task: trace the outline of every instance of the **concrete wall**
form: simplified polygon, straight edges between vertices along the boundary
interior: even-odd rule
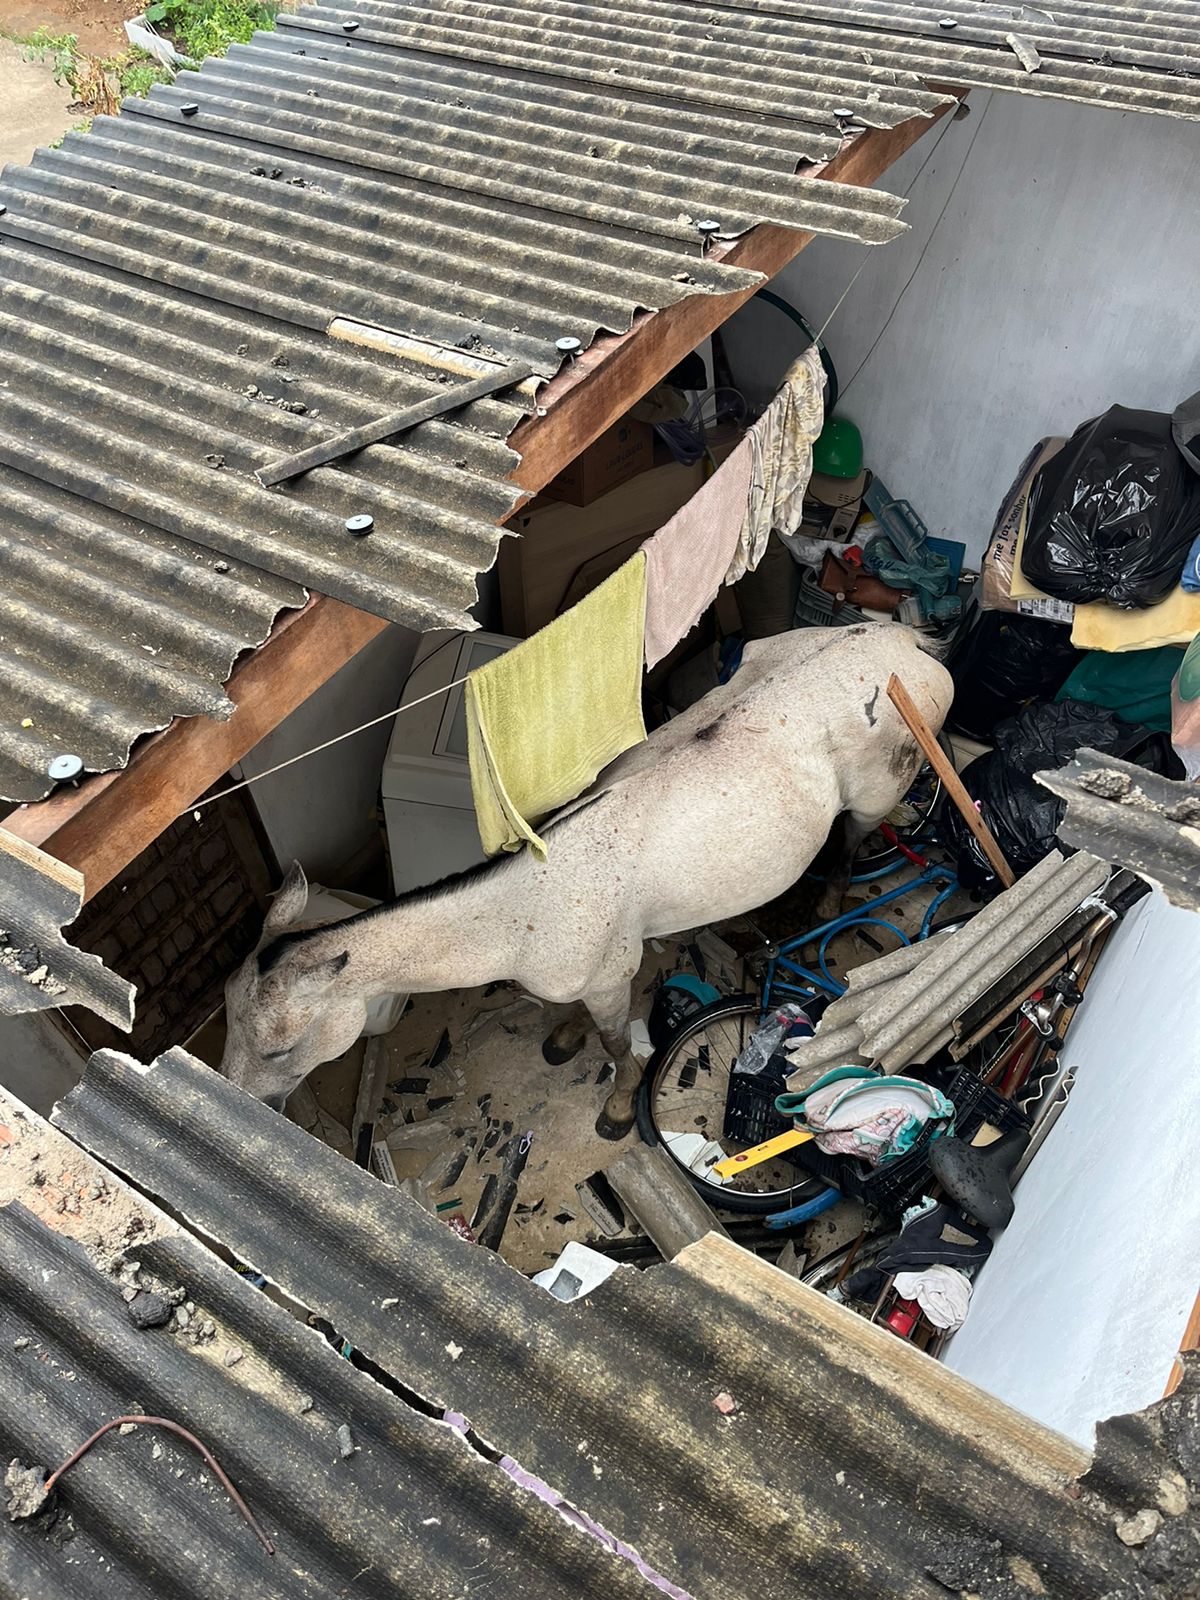
[[[1195,1022],[1195,975],[1200,969],[1200,915],[1172,907],[1157,893],[1140,902],[1111,938],[1069,1032],[1063,1059],[1079,1073],[1066,1107],[1016,1190],[1016,1215],[980,1272],[967,1322],[947,1347],[947,1365],[1032,1416],[1090,1447],[1096,1421],[1142,1407],[1162,1396],[1200,1284],[1200,1035]]]
[[[84,1056],[77,1053],[45,1014],[31,1013],[15,1016],[0,1016],[0,1084],[40,1115],[48,1115],[55,1102],[75,1086],[83,1072]]]
[[[381,767],[393,724],[388,721],[254,784],[251,791],[276,856],[284,870],[293,858],[300,860],[311,879],[337,885],[339,871],[366,847],[376,829],[375,812]],[[392,626],[368,645],[257,746],[242,762],[243,776],[250,777],[395,707],[420,635]]]
[[[1042,435],[1067,432],[1113,403],[1167,410],[1200,386],[1200,344],[1195,333],[1195,273],[1200,254],[1200,137],[1189,123],[1010,95],[972,94],[969,117],[933,128],[881,182],[882,188],[904,193],[945,127],[944,136],[916,183],[905,215],[913,231],[890,245],[875,248],[817,240],[772,284],[819,328],[866,257],[866,263],[826,336],[846,395],[841,409],[864,430],[868,460],[895,496],[910,498],[934,533],[966,540],[973,555],[981,554],[1001,496],[1028,448]],[[780,313],[758,304],[734,317],[726,340],[738,379],[765,397],[803,341]]]

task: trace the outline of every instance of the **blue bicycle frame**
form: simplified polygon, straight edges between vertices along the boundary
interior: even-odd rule
[[[942,881],[945,885],[934,897],[925,913],[917,937],[919,941],[928,938],[936,913],[959,885],[952,867],[932,865],[918,875],[866,904],[781,943],[768,961],[763,987],[763,1012],[770,1011],[785,1000],[809,1000],[822,993],[836,998],[845,992],[845,987],[828,970],[826,954],[830,941],[840,933],[852,927],[879,926],[894,934],[902,946],[912,942],[902,929],[874,914],[882,907],[921,887]],[[792,958],[813,942],[816,946],[816,972]],[[881,871],[866,875],[870,878],[886,875],[904,865],[902,861]]]

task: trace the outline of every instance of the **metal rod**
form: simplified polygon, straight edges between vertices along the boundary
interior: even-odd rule
[[[270,1555],[275,1555],[275,1546],[257,1521],[244,1500],[207,1447],[193,1434],[180,1425],[168,1419],[148,1415],[133,1414],[116,1417],[98,1429],[55,1471],[44,1481],[44,1492],[48,1495],[62,1476],[73,1466],[108,1432],[127,1424],[143,1424],[167,1429],[182,1438],[200,1454]]]
[[[255,476],[265,488],[292,479],[307,471],[409,430],[417,425],[521,383],[531,375],[533,369],[526,364],[514,364],[464,383],[448,386],[407,407],[387,414],[357,428],[349,430],[258,470]]]

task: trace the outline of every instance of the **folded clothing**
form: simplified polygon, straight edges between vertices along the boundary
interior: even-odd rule
[[[546,846],[531,824],[582,793],[606,764],[646,737],[641,705],[646,566],[644,554],[640,552],[572,608],[531,637],[472,673],[466,683],[465,698],[471,783],[482,844],[487,855],[516,850],[528,842],[540,859],[546,860]]]
[[[816,1144],[825,1154],[847,1154],[863,1160],[873,1167],[899,1157],[912,1148],[930,1122],[936,1123],[935,1136],[954,1131],[954,1106],[939,1090],[918,1080],[895,1076],[882,1076],[869,1067],[844,1066],[825,1073],[807,1090],[782,1094],[774,1102],[780,1115],[795,1117],[816,1134]]]
[[[894,1289],[902,1299],[914,1300],[931,1323],[940,1329],[954,1331],[961,1327],[967,1316],[972,1288],[971,1282],[963,1272],[953,1267],[938,1264],[915,1272],[902,1272],[895,1275]]]
[[[989,1232],[954,1207],[944,1204],[939,1204],[912,1219],[902,1230],[888,1250],[877,1261],[877,1266],[885,1273],[914,1272],[936,1264],[963,1268],[977,1266],[987,1259],[993,1247]]]
[[[1056,694],[1056,701],[1075,700],[1102,706],[1110,710],[1122,721],[1141,725],[1156,731],[1169,732],[1171,725],[1171,685],[1183,658],[1179,647],[1167,646],[1118,654],[1092,650],[1078,663]]]

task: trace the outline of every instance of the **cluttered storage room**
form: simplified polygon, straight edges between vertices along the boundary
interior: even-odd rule
[[[169,86],[0,179],[0,311],[12,338],[0,383],[4,826],[0,873],[0,1443],[7,1473],[0,1592],[33,1596],[464,1595],[1142,1596],[1195,1594],[1200,1160],[1200,350],[1194,335],[1200,45],[1194,6],[1165,9],[1184,70],[1144,39],[1152,13],[1079,1],[1056,14],[955,2],[874,64],[858,43],[916,8],[848,6],[839,104],[814,111],[755,18],[794,30],[789,9],[622,4],[586,59],[639,62],[640,86],[605,99],[565,45],[559,87],[490,36],[424,60],[406,8],[379,0],[354,15],[316,5],[206,67],[186,93]],[[384,151],[379,130],[403,92],[428,120],[456,87],[512,129],[499,177],[462,147],[455,199]],[[205,268],[173,278],[146,198],[185,150]],[[680,101],[656,86],[666,47],[633,38],[666,16],[711,63]],[[539,147],[549,175],[516,165],[539,117],[591,130],[590,157]],[[53,230],[107,173],[107,210],[68,248]],[[288,80],[316,84],[320,115],[285,111]]]

